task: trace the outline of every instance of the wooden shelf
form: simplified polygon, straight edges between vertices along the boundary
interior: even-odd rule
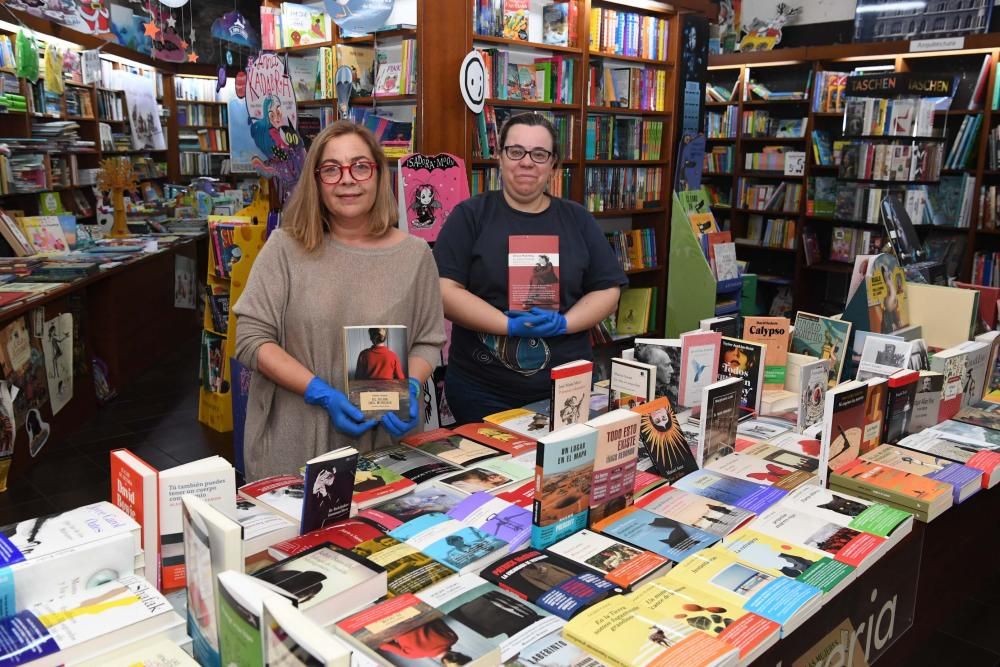
[[[805,141],[806,137],[770,137],[742,136],[741,140],[745,142],[758,142],[781,143],[797,143]]]
[[[966,109],[949,109],[947,110],[935,110],[935,115],[955,116],[976,115],[985,113],[983,109],[974,110]]]
[[[608,159],[585,159],[584,161],[587,166],[613,166],[617,165],[630,166],[667,166],[668,163],[661,159],[653,160]]]
[[[633,115],[664,116],[670,116],[672,112],[666,111],[658,111],[635,109],[619,107],[614,107],[592,106],[588,105],[586,109],[588,113],[622,114]]]
[[[663,60],[645,58],[633,56],[620,55],[601,51],[592,51],[588,54],[591,59],[598,58],[604,58],[636,63],[645,64],[657,67],[668,68],[672,68],[672,65]]]
[[[741,213],[760,215],[764,215],[770,217],[798,217],[801,213],[798,211],[775,211],[758,209],[744,208],[735,208],[734,211]]]
[[[578,47],[561,46],[542,43],[525,41],[477,34],[472,35],[473,42],[479,42],[520,47],[564,53],[578,54],[582,54],[582,49]]]
[[[853,270],[853,265],[851,264],[829,261],[825,261],[815,264],[806,266],[807,270],[835,273],[850,274]]]
[[[661,272],[665,267],[661,265],[656,266],[625,270],[626,275],[635,275],[639,274]]]
[[[742,243],[737,241],[735,245],[737,249],[743,248],[747,248],[755,250],[775,252],[786,253],[796,253],[798,248],[789,248],[766,246],[753,243]]]
[[[737,141],[737,137],[706,137],[706,142],[733,142]]]
[[[597,211],[591,211],[591,214],[595,217],[625,217],[639,214],[662,213],[666,210],[663,206],[657,207],[643,208]]]
[[[703,178],[708,177],[731,177],[735,174],[732,172],[703,172],[702,175]]]
[[[786,176],[783,171],[755,170],[744,170],[740,175],[749,177],[772,178],[791,180],[799,180],[803,178],[803,176]]]
[[[339,44],[373,44],[377,41],[381,42],[383,39],[404,38],[416,38],[417,32],[416,28],[400,28],[391,30],[379,31],[374,33],[357,37],[349,37],[341,38]]]
[[[513,100],[507,99],[487,98],[485,103],[493,106],[538,109],[563,110],[579,110],[579,104],[554,103],[528,100]]]
[[[844,111],[829,111],[827,112],[811,112],[814,118],[844,118]]]
[[[810,104],[811,100],[808,98],[803,99],[791,99],[769,100],[760,100],[756,99],[752,100],[747,100],[742,102],[742,107],[762,107],[776,105],[795,105]]]
[[[100,153],[107,155],[132,155],[150,153],[162,153],[167,152],[167,149],[141,149],[137,150],[126,150],[122,151],[112,150],[101,150]]]
[[[707,108],[721,108],[733,106],[738,106],[740,102],[716,102],[705,102],[704,105]]]
[[[326,47],[334,47],[336,43],[328,40],[311,44],[300,45],[296,45],[278,48],[273,51],[276,53],[291,53],[308,51]]]

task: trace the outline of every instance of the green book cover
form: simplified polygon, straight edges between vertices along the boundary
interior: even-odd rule
[[[647,332],[648,316],[652,294],[652,288],[626,288],[620,298],[617,319],[617,334],[622,335],[638,335]]]

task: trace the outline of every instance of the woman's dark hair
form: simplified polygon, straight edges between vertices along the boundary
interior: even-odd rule
[[[559,145],[557,131],[551,122],[544,116],[540,114],[532,112],[526,112],[511,116],[506,120],[501,128],[499,136],[499,145],[501,149],[506,145],[506,138],[510,128],[516,125],[541,126],[547,130],[552,140],[552,150],[554,162],[554,167],[558,167],[561,157],[559,151]]]

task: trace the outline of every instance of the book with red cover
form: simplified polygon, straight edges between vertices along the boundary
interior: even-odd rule
[[[454,433],[465,437],[516,457],[535,450],[537,446],[536,440],[527,437],[504,429],[492,423],[480,422],[460,426],[452,429]]]
[[[344,519],[323,528],[306,533],[297,537],[274,544],[268,550],[270,555],[280,560],[296,555],[321,544],[328,542],[343,549],[352,549],[359,544],[386,535],[373,523],[364,519]]]
[[[559,271],[559,238],[553,235],[510,235],[509,240],[508,269],[508,308],[512,311],[528,311],[533,307],[558,311],[560,306]]]
[[[145,577],[159,589],[162,581],[159,563],[160,555],[158,497],[158,471],[127,449],[119,449],[111,451],[110,458],[111,502],[131,517],[139,524],[142,530],[142,542],[144,559]]]

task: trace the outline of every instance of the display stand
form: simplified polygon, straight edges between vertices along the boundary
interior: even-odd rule
[[[688,216],[678,196],[674,192],[671,223],[667,301],[666,336],[674,339],[684,332],[698,329],[701,320],[721,315],[737,315],[740,307],[742,284],[742,278],[720,282],[716,281],[715,276],[689,222]],[[687,193],[687,197],[696,197],[704,206],[705,211],[709,209],[709,202],[705,192],[702,190],[696,193]],[[718,307],[719,297],[736,302],[731,305]]]
[[[206,307],[204,315],[204,335],[220,336],[223,340],[222,359],[227,360],[235,355],[236,318],[232,307],[237,301],[247,283],[250,270],[266,239],[266,224],[256,224],[250,216],[209,216],[210,228],[212,223],[225,222],[235,222],[244,223],[235,227],[233,240],[239,251],[239,260],[233,261],[229,278],[217,275],[214,263],[210,261],[207,272],[207,284],[212,287],[229,287],[229,306],[227,332],[214,331],[210,308]],[[199,411],[199,421],[220,433],[233,431],[233,412],[232,407],[230,363],[221,363],[222,376],[219,391],[213,391],[202,386],[200,390]],[[210,232],[210,252],[214,252],[215,240]]]

